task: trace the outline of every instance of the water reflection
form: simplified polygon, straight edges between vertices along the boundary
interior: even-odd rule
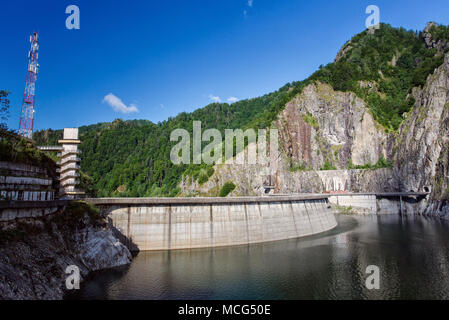
[[[255,245],[223,248],[140,253],[129,267],[98,273],[82,285],[82,290],[67,297],[79,299],[445,299],[449,298],[449,231],[447,222],[419,217],[374,216],[370,217],[338,217],[339,227],[324,234],[306,238]],[[367,265],[378,265],[381,271],[380,290],[367,290],[365,286]]]

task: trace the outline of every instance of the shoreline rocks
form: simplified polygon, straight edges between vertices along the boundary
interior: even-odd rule
[[[11,300],[62,300],[65,293],[65,282],[69,274],[64,273],[67,267],[73,265],[79,268],[81,281],[87,277],[90,272],[130,264],[132,257],[127,247],[115,237],[102,217],[94,217],[86,213],[80,214],[74,214],[62,211],[48,217],[18,221],[11,224],[1,226],[0,235],[0,299]]]

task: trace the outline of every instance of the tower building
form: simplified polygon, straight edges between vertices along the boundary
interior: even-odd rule
[[[59,161],[58,162],[60,174],[60,187],[61,185],[60,194],[61,198],[72,199],[80,197],[85,193],[77,188],[80,181],[80,162],[78,146],[81,142],[78,138],[78,128],[65,128],[63,134],[63,139],[57,142],[63,146],[58,154]]]

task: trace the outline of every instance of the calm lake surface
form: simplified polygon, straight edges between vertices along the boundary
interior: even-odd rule
[[[81,283],[81,290],[67,296],[66,299],[449,299],[449,222],[433,218],[389,216],[379,217],[360,217],[338,216],[339,226],[333,230],[323,234],[300,239],[236,247],[156,252],[140,252],[130,266],[93,274],[86,282]],[[380,267],[380,290],[369,290],[365,288],[366,268],[369,264]]]

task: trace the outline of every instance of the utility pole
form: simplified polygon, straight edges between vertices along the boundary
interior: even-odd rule
[[[35,90],[38,71],[39,67],[38,60],[39,40],[39,36],[37,32],[33,32],[32,36],[30,38],[31,48],[28,55],[28,64],[26,82],[22,106],[19,127],[19,134],[24,137],[30,139],[32,138],[33,130],[34,115],[35,111],[34,105],[35,101]]]

